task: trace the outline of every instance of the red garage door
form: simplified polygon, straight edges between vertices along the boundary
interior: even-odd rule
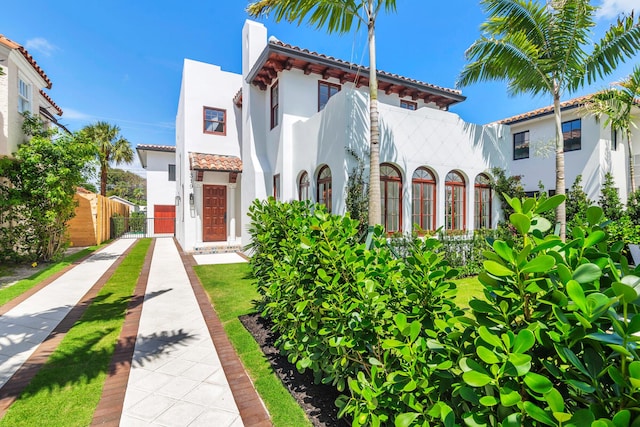
[[[175,205],[154,205],[154,234],[174,234],[175,230]]]

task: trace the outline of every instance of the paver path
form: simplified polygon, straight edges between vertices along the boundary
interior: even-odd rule
[[[115,261],[122,254],[136,241],[132,240],[119,240],[95,253],[82,263],[73,268],[57,279],[0,317],[0,389],[9,380],[60,322],[73,308]]]
[[[198,426],[237,427],[244,426],[223,370],[179,253],[173,239],[157,239],[151,264],[131,369],[124,401],[124,408],[120,422],[120,426]]]

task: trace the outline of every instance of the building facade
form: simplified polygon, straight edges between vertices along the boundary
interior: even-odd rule
[[[176,183],[151,184],[154,176],[148,177],[148,186],[159,185],[175,200],[176,237],[187,252],[210,252],[237,249],[248,243],[249,207],[256,199],[307,200],[325,204],[332,213],[345,213],[349,179],[359,167],[365,176],[369,175],[369,69],[268,38],[265,26],[247,20],[242,31],[242,74],[229,73],[216,66],[185,59],[177,116],[175,154],[163,160],[160,170],[175,162]],[[492,167],[504,169],[508,175],[521,174],[526,191],[536,191],[540,180],[549,191],[555,188],[555,161],[545,150],[553,136],[553,115],[544,109],[485,125],[468,123],[448,109],[466,98],[458,91],[379,71],[380,162],[382,222],[389,233],[443,229],[458,232],[494,227],[500,219],[499,204],[489,185]],[[582,173],[588,194],[594,199],[605,172],[613,171],[622,191],[625,181],[625,148],[611,149],[611,133],[577,107],[585,102],[580,99],[562,104],[566,141],[567,187]],[[153,191],[148,191],[151,217]]]
[[[25,137],[22,132],[23,113],[27,112],[40,117],[47,125],[57,124],[57,118],[64,113],[55,103],[45,91],[51,89],[53,83],[24,47],[0,34],[0,156],[12,156],[20,144],[24,142]]]

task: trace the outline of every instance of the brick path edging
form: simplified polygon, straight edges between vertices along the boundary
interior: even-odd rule
[[[131,300],[127,308],[125,318],[108,371],[108,375],[105,381],[101,397],[93,416],[91,426],[118,426],[122,414],[125,395],[128,382],[143,305],[156,239],[154,238],[149,247]]]
[[[82,298],[67,314],[8,381],[4,385],[0,390],[0,419],[2,419],[11,405],[28,385],[58,346],[71,328],[82,316],[100,290],[106,283],[129,253],[133,247],[129,247],[123,254],[121,254]],[[45,286],[37,286],[38,290]]]
[[[219,318],[214,310],[207,294],[193,268],[196,263],[193,256],[185,253],[179,243],[175,241],[199,306],[206,323],[225,374],[244,425],[248,427],[271,427],[272,425],[269,414],[229,340]]]

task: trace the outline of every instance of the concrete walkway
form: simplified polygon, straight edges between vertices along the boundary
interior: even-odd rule
[[[126,426],[201,426],[234,427],[246,426],[271,427],[268,414],[230,343],[222,326],[192,268],[196,263],[192,257],[182,253],[172,238],[155,239],[138,281],[112,361],[99,406],[94,415],[93,425]],[[135,239],[120,239],[88,258],[30,296],[25,295],[23,300],[0,316],[0,418],[4,414],[62,339],[64,335],[115,269],[117,260],[135,243]],[[219,257],[205,260],[212,263],[244,260],[240,258]]]
[[[156,240],[138,332],[132,365],[124,402],[124,408],[120,422],[120,426],[202,426],[237,427],[244,426],[205,322],[192,289],[183,263],[173,240],[164,238]]]
[[[29,358],[39,346],[117,259],[122,254],[133,244],[135,240],[119,240],[93,255],[0,317],[0,389],[4,386],[7,382]]]

